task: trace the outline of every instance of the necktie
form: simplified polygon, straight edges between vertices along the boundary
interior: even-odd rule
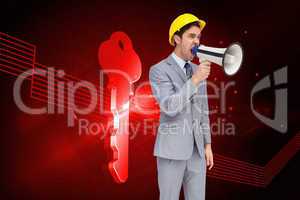
[[[187,62],[184,66],[185,70],[186,68],[186,73],[187,79],[190,79],[191,78],[193,74],[192,70],[192,66],[188,63]]]

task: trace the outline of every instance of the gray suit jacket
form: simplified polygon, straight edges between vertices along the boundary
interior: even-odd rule
[[[150,68],[149,77],[152,91],[160,107],[160,122],[157,133],[154,149],[154,155],[160,157],[178,160],[186,160],[190,158],[193,151],[194,139],[199,150],[200,156],[204,156],[204,145],[211,142],[211,137],[210,133],[208,103],[207,96],[206,81],[202,81],[198,86],[195,86],[190,79],[188,81],[184,72],[176,62],[170,54],[170,56]],[[195,72],[197,65],[191,63],[193,72]]]

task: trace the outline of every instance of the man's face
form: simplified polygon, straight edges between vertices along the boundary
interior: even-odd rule
[[[177,38],[177,43],[176,48],[179,48],[180,53],[183,59],[186,60],[191,60],[195,57],[194,56],[191,51],[191,50],[195,45],[199,45],[200,43],[201,32],[200,28],[196,26],[193,26],[191,27],[183,33],[182,37],[176,36]]]

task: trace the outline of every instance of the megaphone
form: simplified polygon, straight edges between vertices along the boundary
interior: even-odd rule
[[[219,48],[211,47],[203,45],[196,46],[192,48],[192,52],[195,56],[199,57],[200,61],[203,60],[207,60],[216,64],[223,67],[224,70],[227,75],[234,75],[239,69],[242,63],[243,59],[243,50],[240,44],[238,43],[232,43],[226,48]]]

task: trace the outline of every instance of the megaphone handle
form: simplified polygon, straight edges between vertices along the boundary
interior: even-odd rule
[[[206,58],[200,57],[199,58],[200,63],[201,63],[207,60]]]

